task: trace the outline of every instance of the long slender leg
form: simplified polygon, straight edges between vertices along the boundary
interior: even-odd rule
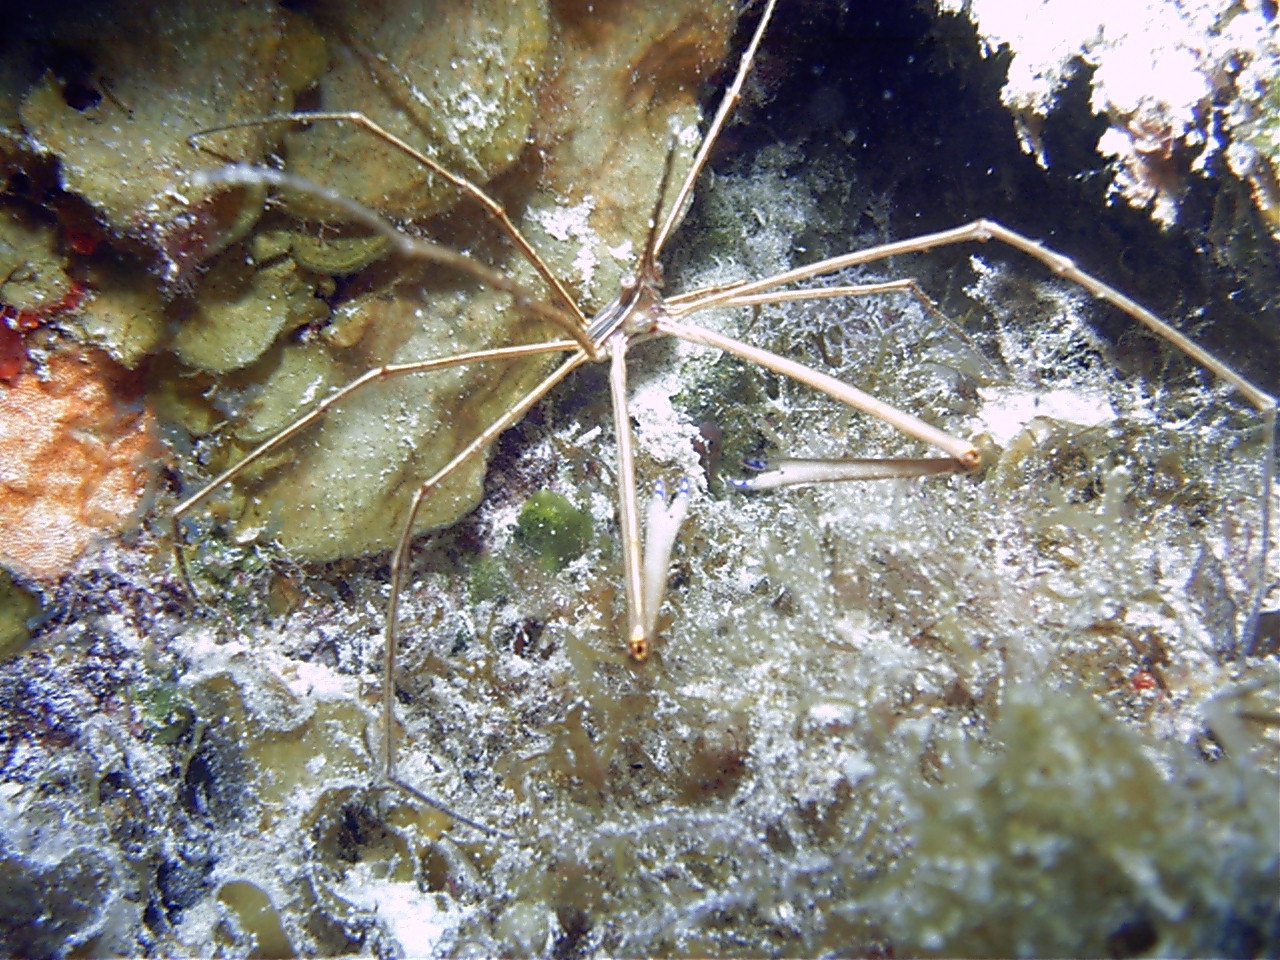
[[[905,278],[896,280],[862,284],[738,294],[734,293],[742,284],[725,284],[664,299],[663,306],[674,315],[692,311],[681,310],[683,304],[697,301],[711,293],[728,293],[729,299],[715,305],[729,307],[762,305],[803,300],[867,296],[896,292],[908,292],[928,311],[945,317],[913,278]]]
[[[742,55],[736,75],[721,102],[690,168],[653,242],[654,257],[658,256],[681,216],[683,208],[731,110],[737,101],[763,35],[772,16],[776,0],[767,0],[766,6],[746,51]]]
[[[468,179],[452,172],[427,155],[385,129],[361,112],[293,112],[276,114],[206,129],[190,135],[189,142],[221,132],[269,125],[282,122],[346,122],[360,127],[409,156],[478,202],[511,240],[540,275],[564,307],[574,315],[580,326],[585,326],[587,318],[562,283],[510,219],[502,205],[479,186]]]
[[[322,417],[332,407],[370,382],[413,373],[424,373],[459,365],[509,359],[575,349],[575,341],[554,341],[546,343],[525,345],[473,352],[437,359],[385,365],[369,371],[327,396],[310,411],[262,443],[242,459],[210,481],[176,507],[171,514],[171,531],[176,560],[184,585],[194,599],[203,603],[191,580],[181,544],[180,529],[181,518],[223,486],[236,478],[256,462],[285,443]]]
[[[173,516],[174,543],[180,571],[188,590],[198,599],[179,545],[179,519],[186,513],[271,450],[275,449],[321,417],[329,407],[373,380],[404,373],[423,372],[457,364],[571,350],[577,351],[416,490],[392,560],[392,582],[385,628],[383,714],[385,732],[383,776],[415,798],[480,831],[503,837],[509,836],[460,815],[397,776],[394,764],[394,673],[397,636],[397,609],[416,518],[421,505],[430,492],[518,419],[576,366],[599,355],[598,347],[586,333],[587,318],[561,282],[505,213],[503,206],[469,179],[456,175],[360,113],[291,113],[237,123],[195,134],[192,139],[225,130],[286,121],[318,121],[349,122],[363,128],[418,161],[481,204],[546,282],[559,304],[545,304],[507,276],[470,257],[446,247],[406,235],[379,214],[320,185],[289,174],[245,165],[232,165],[218,171],[198,173],[192,181],[207,184],[267,184],[318,196],[346,215],[390,240],[394,250],[401,256],[440,264],[470,275],[494,288],[511,294],[519,311],[559,326],[575,339],[470,353],[440,360],[388,365],[369,372],[327,398],[318,407],[251,452],[249,456],[179,505]]]
[[[970,442],[956,438],[923,421],[841,381],[792,360],[703,328],[666,319],[654,321],[654,330],[689,342],[722,350],[819,390],[847,405],[877,418],[905,434],[927,443],[954,459],[961,471],[970,471],[978,467],[980,460],[978,452]]]
[[[703,295],[699,292],[666,301],[669,313],[675,318],[713,307],[722,306],[743,298],[789,284],[833,273],[848,267],[967,242],[984,242],[995,239],[1024,252],[1043,263],[1054,273],[1078,284],[1097,297],[1113,305],[1186,354],[1215,375],[1232,385],[1253,405],[1263,412],[1275,409],[1275,400],[1183,334],[1119,291],[1078,268],[1072,260],[1019,233],[985,218],[951,229],[884,244],[834,257],[758,280],[716,288]]]
[[[977,352],[977,348],[966,331],[953,320],[942,312],[914,278],[902,279],[862,284],[766,291],[731,297],[721,305],[726,307],[753,306],[812,300],[872,296],[890,293],[905,293],[911,295],[925,312],[949,329]],[[719,286],[663,300],[664,307],[673,315],[683,315],[682,304],[697,299],[711,291],[730,290],[738,285],[737,284]]]
[[[577,351],[476,437],[444,466],[418,487],[413,498],[391,561],[392,577],[386,617],[384,640],[382,707],[384,724],[383,771],[386,779],[421,800],[482,831],[504,836],[499,832],[457,815],[398,777],[395,770],[394,676],[398,631],[397,627],[398,603],[403,584],[417,514],[426,497],[453,472],[475,456],[501,433],[516,422],[549,391],[588,358],[583,352]]]
[[[627,612],[627,649],[634,660],[643,661],[648,657],[656,632],[657,619],[665,588],[671,552],[678,530],[687,510],[688,482],[682,481],[670,506],[666,505],[662,484],[657,484],[651,500],[644,540],[642,545],[634,462],[634,443],[627,406],[626,353],[628,340],[626,334],[618,331],[609,341],[611,361],[610,384],[617,447],[618,467],[617,481]]]
[[[959,461],[949,457],[909,459],[879,458],[864,459],[842,458],[833,459],[771,458],[765,461],[747,463],[748,468],[759,471],[755,476],[729,481],[738,489],[759,491],[797,485],[844,481],[914,478],[947,473],[965,472]]]
[[[925,312],[950,328],[968,343],[969,338],[965,331],[941,311],[913,277],[895,280],[863,284],[784,290],[775,290],[732,296],[720,305],[726,307],[753,306],[810,300],[873,296],[889,293],[906,293],[913,297]],[[698,299],[705,292],[695,291],[664,300],[663,305],[672,316],[683,315],[688,312],[681,308],[684,303]],[[714,289],[730,291],[738,285],[725,285]]]

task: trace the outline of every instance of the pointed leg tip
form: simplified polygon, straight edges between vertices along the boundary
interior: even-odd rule
[[[628,651],[633,660],[637,662],[643,662],[648,658],[650,651],[650,640],[643,628],[636,626],[628,643]]]

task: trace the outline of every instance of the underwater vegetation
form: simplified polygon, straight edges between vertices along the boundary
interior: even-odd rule
[[[571,561],[581,556],[589,544],[592,529],[590,514],[577,508],[563,495],[547,490],[539,490],[529,497],[521,509],[514,533],[515,537],[537,554],[543,563],[553,569],[561,569]]]
[[[186,555],[209,610],[186,595],[170,562],[166,510],[330,389],[375,364],[559,334],[516,320],[500,295],[468,280],[405,264],[314,199],[191,183],[193,175],[239,160],[296,171],[535,285],[533,274],[472,204],[356,129],[320,122],[196,132],[288,109],[361,109],[491,191],[585,304],[607,301],[639,250],[672,140],[679,169],[752,14],[726,2],[385,3],[85,4],[79,17],[21,22],[0,73],[8,278],[0,290],[16,345],[5,401],[48,430],[4,429],[5,512],[0,687],[0,946],[8,954],[426,955],[1269,955],[1280,949],[1277,626],[1253,610],[1263,530],[1257,414],[1192,364],[1094,309],[1082,293],[985,247],[896,261],[842,282],[914,274],[954,326],[905,299],[821,301],[723,313],[707,323],[818,366],[965,436],[982,436],[989,463],[979,475],[741,495],[722,482],[756,456],[906,455],[912,444],[779,378],[717,355],[663,342],[638,351],[632,399],[642,484],[688,476],[694,489],[652,663],[637,668],[623,649],[612,435],[600,372],[586,369],[501,439],[430,517],[410,570],[396,695],[402,775],[502,837],[474,830],[376,780],[386,549],[409,488],[541,373],[536,363],[410,379],[370,390],[189,521]],[[963,19],[916,5],[785,4],[666,265],[666,293],[768,272],[987,214],[1050,240],[1275,390],[1274,251],[1263,214],[1224,199],[1251,190],[1220,168],[1187,177],[1176,230],[1106,199],[1112,170],[1093,148],[1101,131],[1078,79],[1042,121],[1049,169],[1027,156],[1000,99],[1007,65]],[[1248,264],[1199,251],[1253,249]]]

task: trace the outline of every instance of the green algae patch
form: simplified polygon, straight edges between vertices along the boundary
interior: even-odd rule
[[[130,697],[138,708],[141,721],[148,738],[159,744],[172,744],[178,742],[191,728],[195,718],[193,710],[175,682],[158,682],[133,688],[130,692]]]
[[[591,539],[592,525],[589,513],[576,507],[563,495],[550,491],[539,491],[532,495],[526,502],[520,513],[516,529],[516,538],[539,556],[544,566],[550,570],[559,570],[584,553]]]
[[[493,556],[487,555],[479,558],[470,565],[467,583],[467,592],[471,603],[475,604],[488,601],[499,601],[507,598],[511,594],[512,584],[502,562]]]
[[[0,662],[18,652],[30,636],[29,622],[40,613],[41,607],[37,597],[16,584],[8,572],[0,568]]]

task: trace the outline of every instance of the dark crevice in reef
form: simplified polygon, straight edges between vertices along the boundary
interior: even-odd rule
[[[1280,280],[1280,251],[1260,223],[1241,184],[1223,171],[1220,155],[1205,173],[1191,173],[1192,155],[1175,155],[1185,187],[1176,225],[1167,231],[1120,199],[1107,203],[1111,166],[1093,147],[1108,123],[1090,109],[1090,69],[1081,63],[1041,130],[1048,171],[1021,148],[1013,118],[999,98],[1011,56],[1004,48],[983,59],[975,28],[961,16],[936,14],[931,3],[781,1],[744,94],[741,125],[730,126],[712,161],[721,170],[745,168],[756,151],[777,141],[800,147],[807,158],[820,158],[861,181],[861,191],[887,199],[887,220],[873,224],[865,210],[847,209],[813,231],[827,236],[829,246],[813,245],[813,257],[849,250],[849,237],[862,235],[861,243],[904,238],[988,216],[1043,242],[1168,319],[1269,392],[1280,390],[1280,304],[1274,294]],[[1100,329],[1111,337],[1125,334],[1128,320],[1099,316]],[[940,253],[943,263],[963,263],[975,250],[971,245]],[[993,245],[983,256],[1004,256]],[[740,30],[744,44],[751,21]]]

